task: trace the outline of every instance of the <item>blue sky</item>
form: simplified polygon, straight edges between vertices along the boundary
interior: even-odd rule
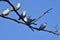
[[[42,18],[37,21],[37,23],[38,25],[36,27],[39,27],[42,23],[47,22],[48,23],[46,29],[49,29],[49,30],[54,30],[55,25],[58,24],[58,30],[60,30],[60,22],[59,21],[60,21],[60,18],[59,17],[60,17],[60,11],[59,11],[60,10],[60,0],[10,0],[10,1],[12,4],[15,5],[20,2],[21,3],[21,8],[18,10],[19,13],[22,13],[22,11],[26,10],[27,11],[27,16],[31,16],[31,18],[35,18],[41,15],[41,14],[43,14],[45,11],[48,10],[49,8],[53,8],[53,10],[49,11],[50,12],[43,16]],[[37,31],[35,30],[35,32],[32,32],[29,27],[22,24],[19,24],[13,21],[6,19],[0,17],[0,40],[60,40],[60,36],[57,36],[47,32],[44,32],[44,31]],[[0,13],[2,13],[3,10],[5,10],[6,8],[11,8],[11,6],[10,5],[8,5],[8,3],[5,2],[0,2]],[[17,20],[18,16],[15,14],[15,12],[12,12],[9,14],[9,17],[16,18]],[[60,31],[59,32],[60,32]]]

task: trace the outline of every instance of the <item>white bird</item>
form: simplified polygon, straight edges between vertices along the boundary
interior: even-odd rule
[[[21,4],[19,3],[15,6],[15,10],[18,10],[20,8]],[[13,9],[10,10],[13,11]]]
[[[26,11],[23,11],[21,15],[22,18],[25,18],[26,16]]]
[[[9,14],[10,10],[8,9],[7,9],[3,11],[1,15],[3,16],[7,16]]]
[[[47,23],[45,23],[41,24],[41,26],[37,29],[42,30],[46,27]]]

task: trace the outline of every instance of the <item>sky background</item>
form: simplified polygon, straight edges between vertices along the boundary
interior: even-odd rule
[[[60,10],[59,12],[60,8],[60,0],[10,0],[10,2],[14,5],[18,4],[16,3],[21,3],[21,8],[17,11],[21,14],[25,9],[27,12],[27,16],[31,16],[31,18],[35,18],[39,16],[49,9],[52,8],[54,8],[50,11],[48,11],[50,12],[45,15],[35,23],[39,24],[38,25],[34,27],[39,27],[42,23],[47,22],[47,26],[46,29],[51,30],[56,30],[54,28],[57,23],[58,25],[58,29],[60,33],[60,21],[59,23],[60,19]],[[53,34],[47,32],[41,31],[36,31],[35,29],[35,32],[32,32],[30,28],[28,26],[21,24],[19,24],[13,21],[6,19],[0,17],[0,40],[60,40],[60,36],[57,36]],[[0,2],[0,15],[3,11],[4,10],[8,8],[12,8],[11,7],[8,3],[4,2]],[[15,12],[10,12],[9,17],[16,18],[17,20],[18,17]]]

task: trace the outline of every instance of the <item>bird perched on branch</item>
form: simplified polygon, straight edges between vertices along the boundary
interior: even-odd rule
[[[10,10],[8,9],[7,9],[3,11],[1,15],[3,16],[7,16],[9,14]]]
[[[47,23],[45,22],[46,23],[42,23],[40,27],[37,29],[42,30],[45,28],[46,28]]]
[[[19,9],[21,6],[21,4],[19,3],[15,6],[15,10],[19,10]],[[14,11],[12,7],[11,11]]]

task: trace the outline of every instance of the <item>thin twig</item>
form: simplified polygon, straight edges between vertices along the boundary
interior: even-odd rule
[[[10,1],[6,1],[13,9],[19,17],[19,20],[21,16],[20,15],[17,11],[16,9],[15,11],[15,8],[11,2]]]
[[[60,32],[59,34],[57,29],[56,31],[49,30],[41,29],[43,30],[33,27],[32,28],[39,31],[43,31],[48,32],[54,34],[58,36],[60,35]],[[56,26],[57,28],[57,25]]]
[[[39,31],[43,31],[47,32],[52,33],[58,36],[60,34],[56,32],[58,32],[57,27],[58,26],[57,24],[55,28],[56,30],[57,31],[45,30],[46,29],[39,30],[39,29],[27,24],[26,24],[24,20],[17,11],[16,9],[15,11],[15,8],[9,0],[0,0],[1,1],[5,1],[12,7],[15,12],[19,17],[20,20],[21,18],[24,22],[24,23],[19,21],[19,20],[14,19],[9,17],[7,17],[0,15],[0,17],[11,20],[15,22],[20,23],[26,25],[34,32],[33,28],[34,29]],[[51,10],[53,9],[51,8],[45,12],[40,16],[37,18],[35,18],[37,19],[30,24],[32,24],[36,22],[36,21],[42,17]]]
[[[55,32],[58,32],[58,27],[57,29],[58,25],[58,23],[55,27],[56,31],[55,29]]]
[[[42,15],[35,19],[32,23],[33,23],[37,21],[39,21],[37,20],[43,17],[43,16],[51,10],[54,8],[51,8],[49,9],[42,14]]]
[[[18,23],[24,24],[26,24],[15,19],[9,17],[5,17],[1,15],[0,16],[0,17],[4,17],[3,18],[11,20]]]
[[[43,31],[55,34],[55,35],[59,36],[60,34],[54,31],[48,30],[41,30]]]
[[[30,27],[33,32],[35,31],[32,29],[33,27],[29,25],[28,25],[25,23],[19,21],[15,19],[8,17],[7,17],[0,15],[0,17],[11,20],[15,22],[23,24],[29,26],[29,29]]]

